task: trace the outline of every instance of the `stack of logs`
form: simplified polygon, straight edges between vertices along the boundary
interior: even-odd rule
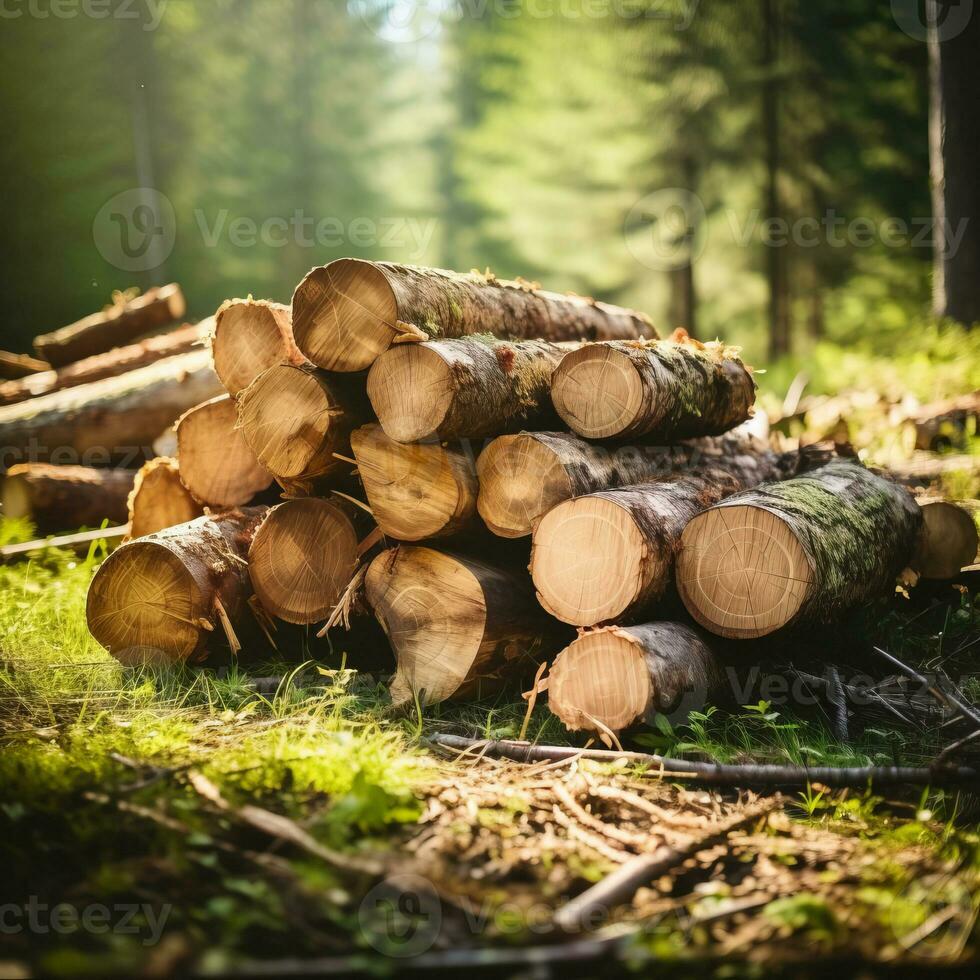
[[[397,663],[390,689],[395,703],[482,696],[503,684],[534,678],[536,692],[548,688],[550,709],[569,727],[608,736],[673,705],[692,688],[709,694],[720,681],[723,652],[740,641],[832,623],[853,609],[893,594],[899,575],[952,576],[976,557],[977,537],[971,517],[941,501],[922,506],[898,482],[828,448],[775,453],[752,425],[755,382],[736,350],[675,335],[661,340],[644,314],[493,277],[344,259],[314,270],[296,287],[291,306],[249,299],[226,301],[214,317],[210,357],[225,392],[186,411],[176,424],[176,458],[145,466],[132,493],[132,539],[106,558],[91,585],[86,612],[93,635],[120,661],[200,662],[220,648],[243,649],[246,634],[274,639],[277,620],[332,629],[368,613],[384,627]],[[151,534],[139,519],[144,496],[174,525]]]

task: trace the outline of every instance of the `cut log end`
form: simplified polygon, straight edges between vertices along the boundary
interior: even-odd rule
[[[255,533],[249,552],[249,563],[252,585],[263,607],[270,613],[291,623],[308,624],[327,618],[354,574],[357,562],[358,537],[353,523],[341,507],[329,501],[315,498],[288,500],[273,508]]]
[[[788,524],[771,512],[754,506],[738,504],[709,510],[691,519],[682,536],[677,565],[677,587],[687,609],[702,626],[723,637],[754,638],[769,634],[792,621],[803,604],[813,584],[814,574],[804,549]]]
[[[199,589],[185,564],[169,548],[150,540],[132,542],[110,555],[93,581],[87,598],[87,615],[89,628],[96,640],[125,665],[185,661],[199,647],[203,628],[201,620],[205,613]]]
[[[367,390],[369,399],[387,435],[400,442],[414,442],[437,436],[454,399],[450,365],[442,358],[434,347],[415,344],[403,344],[393,348],[375,361],[368,375]]]
[[[269,487],[273,480],[272,474],[261,464],[237,427],[235,401],[226,395],[211,400],[193,408],[183,415],[176,425],[180,478],[184,485],[200,503],[222,507],[234,507],[247,503],[256,494]]]
[[[518,538],[530,534],[540,517],[558,503],[574,495],[571,480],[554,452],[531,436],[519,434],[499,437],[491,442],[481,454],[477,464],[480,487],[477,506],[481,517],[493,533],[503,538]]]
[[[167,457],[158,457],[145,464],[137,474],[133,489],[128,501],[130,531],[129,537],[135,539],[163,529],[185,523],[202,515],[203,509],[193,498],[181,482],[177,460]]]
[[[342,259],[311,271],[296,288],[292,301],[293,329],[298,348],[316,365],[327,370],[350,372],[367,369],[391,345],[397,333],[397,307],[394,294],[383,273],[371,263],[354,259]]]
[[[244,389],[265,370],[282,362],[299,363],[303,360],[290,341],[290,315],[288,307],[264,301],[242,300],[231,300],[222,305],[216,315],[212,347],[214,369],[228,393],[234,396]]]
[[[931,580],[941,580],[955,578],[963,567],[973,564],[976,559],[978,550],[978,532],[972,517],[965,509],[947,501],[930,501],[922,504],[923,530],[915,564],[916,569],[923,578]]]
[[[604,345],[591,345],[566,355],[553,379],[552,398],[556,411],[567,424],[583,437],[593,439],[611,438],[629,429],[643,408],[644,396],[642,380],[635,366],[623,352]]]
[[[580,636],[557,656],[549,672],[548,702],[550,710],[571,730],[609,730],[617,732],[629,727],[642,718],[654,697],[650,673],[645,663],[643,649],[628,634],[606,629]]]
[[[610,500],[595,496],[587,496],[565,501],[547,513],[536,528],[531,558],[531,572],[540,603],[555,617],[569,624],[587,626],[615,619],[635,601],[644,580],[643,564],[648,558],[644,536],[627,510]]]

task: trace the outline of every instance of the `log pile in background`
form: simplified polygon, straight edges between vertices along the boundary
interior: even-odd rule
[[[104,565],[92,585],[89,610],[91,630],[120,660],[135,661],[145,649],[166,660],[201,659],[210,646],[235,648],[249,625],[268,631],[276,619],[306,627],[373,615],[384,629],[396,660],[391,696],[396,703],[477,697],[510,682],[527,682],[565,644],[537,689],[548,689],[552,710],[571,728],[591,729],[605,738],[656,713],[718,695],[720,637],[750,637],[836,619],[857,604],[888,597],[906,565],[930,575],[952,571],[976,545],[959,512],[938,504],[930,520],[905,488],[819,448],[779,454],[746,430],[756,392],[752,373],[729,347],[694,342],[682,334],[660,342],[642,314],[482,276],[343,259],[311,272],[295,290],[291,307],[250,299],[225,302],[216,316],[211,355],[227,395],[197,399],[177,425],[178,460],[152,463],[138,479],[131,503],[134,532],[141,530],[140,495],[178,479],[184,508],[208,506],[205,516],[123,545]],[[220,511],[254,501],[274,477],[287,499],[269,510]],[[678,594],[700,627],[684,622]]]

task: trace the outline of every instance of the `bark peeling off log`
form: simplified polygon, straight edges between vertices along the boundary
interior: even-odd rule
[[[490,276],[343,258],[310,272],[297,287],[292,300],[293,326],[298,346],[314,364],[333,371],[366,370],[392,343],[485,334],[514,339],[540,338],[551,341],[656,337],[656,333],[646,315],[577,296],[552,294],[527,283],[499,281]]]
[[[570,347],[541,341],[509,342],[480,337],[467,338],[398,345],[380,356],[369,372],[367,386],[369,399],[386,434],[399,442],[414,442],[432,438],[449,439],[480,438],[526,427],[550,428],[560,423],[552,407],[550,393],[552,373]]]
[[[135,539],[176,525],[183,524],[203,515],[203,509],[181,482],[177,461],[169,457],[158,457],[146,463],[138,472],[128,502],[128,511],[130,528],[129,537]]]
[[[683,601],[694,618],[712,632],[731,637],[759,637],[793,624],[832,622],[847,610],[893,593],[897,574],[910,563],[922,523],[921,510],[905,489],[853,462],[835,461],[805,476],[749,490],[731,497],[694,518],[683,531],[676,580]]]
[[[212,633],[220,640],[223,635],[222,620],[234,625],[246,611],[250,587],[246,557],[253,531],[267,510],[259,506],[201,518],[125,543],[102,563],[90,586],[85,610],[91,634],[124,665],[147,662],[170,663],[202,659]]]
[[[644,436],[665,440],[720,434],[749,419],[755,396],[755,385],[751,375],[733,351],[718,343],[660,341],[648,342],[615,341],[587,346],[567,355],[554,373],[552,395],[557,412],[570,428],[587,439],[621,439]]]
[[[724,670],[703,635],[685,624],[674,622],[658,622],[629,627],[608,627],[584,633],[556,656],[549,672],[548,687],[549,708],[569,730],[621,731],[639,722],[651,723],[656,713],[678,711],[682,714],[704,706],[724,685]]]

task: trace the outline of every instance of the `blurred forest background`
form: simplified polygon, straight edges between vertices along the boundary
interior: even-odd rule
[[[889,0],[525,0],[138,0],[109,6],[110,16],[38,16],[10,3],[0,39],[6,81],[0,99],[4,183],[3,346],[26,350],[31,338],[103,306],[112,290],[173,280],[182,283],[195,318],[209,314],[228,296],[251,294],[285,301],[308,268],[345,255],[464,269],[480,267],[648,310],[664,330],[677,326],[742,345],[751,364],[792,352],[792,367],[832,347],[901,350],[929,339],[928,356],[957,364],[950,387],[975,385],[976,349],[944,342],[930,314],[932,239],[929,170],[929,53],[924,38],[905,28]],[[173,206],[173,228],[162,234],[152,268],[118,268],[105,244],[107,202],[135,187],[154,188]]]

